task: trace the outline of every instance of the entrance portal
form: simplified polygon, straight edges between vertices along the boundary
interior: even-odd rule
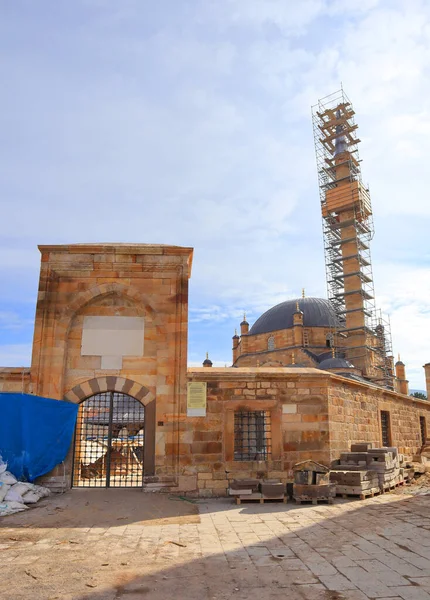
[[[126,394],[112,391],[93,395],[80,404],[75,434],[75,442],[73,476],[73,486],[80,487],[141,487],[143,482],[145,429],[145,407],[136,399]]]

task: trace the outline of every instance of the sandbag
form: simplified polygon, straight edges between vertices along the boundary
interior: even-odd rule
[[[23,502],[26,504],[33,504],[39,501],[41,497],[40,495],[33,491],[27,491],[23,496]]]
[[[17,492],[12,489],[14,488],[10,488],[4,498],[4,501],[8,503],[11,502],[18,502],[22,504],[23,503],[23,499],[21,495]]]
[[[4,472],[0,474],[0,482],[5,483],[9,485],[13,485],[18,482],[17,481],[16,477],[11,473],[7,471],[4,471]]]
[[[3,502],[5,496],[10,488],[11,487],[7,484],[0,482],[0,502]]]
[[[32,484],[25,482],[16,482],[11,488],[14,492],[22,496],[27,492],[31,490],[33,486]]]
[[[5,516],[18,512],[26,510],[28,508],[25,504],[11,501],[12,502],[8,502],[0,503],[0,516]]]
[[[30,490],[37,494],[42,498],[42,497],[46,497],[50,495],[51,493],[50,489],[47,488],[43,486],[33,485],[33,488]]]
[[[0,458],[0,475],[6,471],[7,469],[7,463],[3,461],[1,455]]]

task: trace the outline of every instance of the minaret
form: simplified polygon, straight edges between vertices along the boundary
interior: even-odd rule
[[[405,369],[405,365],[400,359],[400,354],[398,360],[395,365],[396,376],[397,382],[397,391],[402,394],[408,395],[409,392],[408,385],[409,382],[406,379]]]
[[[235,333],[233,337],[232,338],[233,346],[232,344],[233,360],[233,364],[235,363],[239,355],[239,351],[238,349],[240,337],[237,335],[237,330],[235,330]]]
[[[293,322],[294,346],[303,346],[303,319],[304,315],[299,306],[299,300],[296,303],[296,310],[293,315]]]
[[[335,338],[335,346],[345,346],[346,358],[362,371],[364,376],[389,387],[393,385],[392,375],[389,371],[386,357],[390,350],[390,338],[389,325],[384,323],[375,308],[370,252],[370,241],[373,235],[372,212],[369,190],[362,184],[358,146],[360,141],[356,134],[357,126],[354,121],[355,111],[342,90],[319,101],[313,112],[313,119],[323,224],[328,293],[331,302],[335,309],[339,323],[338,332],[342,334],[343,344]]]
[[[243,321],[240,323],[241,337],[241,354],[246,354],[248,351],[248,339],[247,335],[249,331],[249,324],[246,319],[246,313],[244,313]]]

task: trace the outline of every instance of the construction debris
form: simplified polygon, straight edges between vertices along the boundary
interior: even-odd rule
[[[362,499],[392,489],[404,483],[404,458],[395,447],[372,448],[369,443],[351,444],[351,451],[340,453],[340,459],[333,464],[329,480],[337,485],[337,494],[344,497],[351,496],[358,496]]]
[[[294,474],[293,497],[297,504],[309,501],[316,505],[319,501],[326,501],[331,504],[336,494],[336,486],[330,483],[330,470],[329,468],[314,461],[308,460],[296,464],[293,468]]]
[[[287,498],[285,493],[286,491],[285,484],[280,482],[278,479],[263,480],[253,479],[244,479],[240,480],[233,480],[230,484],[229,491],[229,495],[236,497],[236,503],[240,504],[243,500],[256,501],[263,503],[270,500],[276,500],[286,502]]]

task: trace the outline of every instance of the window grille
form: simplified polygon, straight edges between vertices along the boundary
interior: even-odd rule
[[[390,419],[390,415],[388,411],[381,411],[381,418],[382,440],[382,445],[386,447],[391,447]]]
[[[275,349],[275,340],[273,336],[271,336],[268,338],[267,349],[270,351]]]
[[[426,420],[424,416],[421,416],[420,419],[420,429],[421,439],[422,445],[425,445],[427,436],[427,433]]]
[[[234,417],[234,460],[239,461],[257,461],[268,460],[271,455],[271,423],[269,411],[237,411]]]

